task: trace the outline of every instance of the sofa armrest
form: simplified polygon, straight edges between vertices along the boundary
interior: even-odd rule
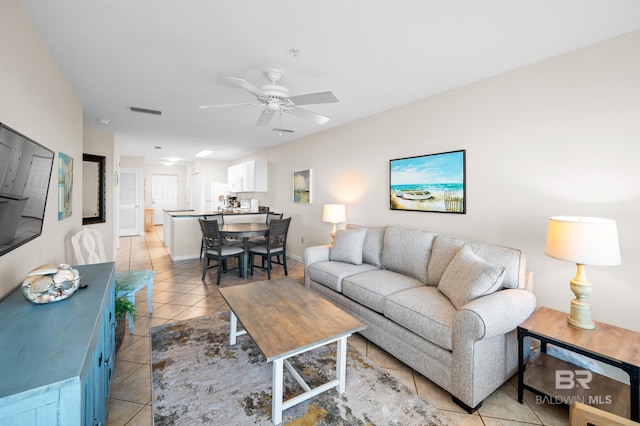
[[[306,248],[303,253],[304,274],[305,278],[305,286],[308,287],[310,286],[309,279],[308,268],[311,264],[315,263],[329,260],[329,256],[331,245],[320,245]]]
[[[536,307],[536,298],[531,292],[521,289],[505,289],[474,300],[463,306],[457,313],[454,322],[454,334],[474,341],[507,333],[513,330],[533,313]]]
[[[305,267],[316,262],[327,261],[329,260],[329,256],[331,245],[321,245],[309,247],[304,250],[303,257]]]
[[[520,323],[530,316],[536,305],[536,299],[532,292],[522,289],[505,289],[476,299],[468,303],[458,310],[454,319],[453,332],[452,394],[469,407],[476,407],[490,394],[517,371],[517,342],[515,330]]]

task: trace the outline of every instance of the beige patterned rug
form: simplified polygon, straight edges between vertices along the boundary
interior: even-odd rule
[[[152,400],[154,425],[271,425],[271,402],[272,364],[268,364],[249,336],[239,336],[237,345],[229,347],[229,313],[226,312],[151,328]],[[450,425],[450,421],[441,413],[373,363],[349,346],[347,360],[346,393],[340,396],[334,388],[283,412],[283,425]],[[290,359],[291,363],[312,388],[335,377],[335,344],[322,347]],[[302,389],[285,368],[284,387],[286,400],[302,392]]]

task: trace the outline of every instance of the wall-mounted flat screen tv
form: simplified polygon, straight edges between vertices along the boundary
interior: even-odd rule
[[[32,240],[41,235],[43,224],[49,185],[54,161],[54,152],[0,122],[0,256]]]

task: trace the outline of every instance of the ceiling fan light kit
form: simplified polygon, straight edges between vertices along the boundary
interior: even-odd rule
[[[218,105],[205,105],[198,107],[202,109],[221,107],[244,106],[250,105],[264,108],[257,120],[255,126],[265,126],[269,124],[275,112],[286,112],[319,125],[328,122],[330,118],[310,111],[299,108],[299,105],[307,105],[325,103],[335,103],[340,101],[330,92],[324,92],[300,95],[291,97],[289,90],[285,87],[277,84],[283,75],[276,69],[271,68],[264,71],[264,74],[271,83],[264,85],[259,88],[243,79],[234,77],[227,77],[227,79],[257,97],[257,103],[224,104]]]

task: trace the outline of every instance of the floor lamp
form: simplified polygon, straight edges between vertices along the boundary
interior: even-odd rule
[[[571,302],[571,308],[568,320],[569,324],[584,329],[594,329],[595,325],[591,318],[590,304],[588,302],[588,296],[591,292],[592,285],[586,277],[585,265],[619,265],[621,261],[616,222],[612,220],[586,217],[551,217],[549,220],[545,253],[549,256],[562,260],[575,262],[577,266],[577,272],[575,276],[570,282],[571,289],[576,296]]]

